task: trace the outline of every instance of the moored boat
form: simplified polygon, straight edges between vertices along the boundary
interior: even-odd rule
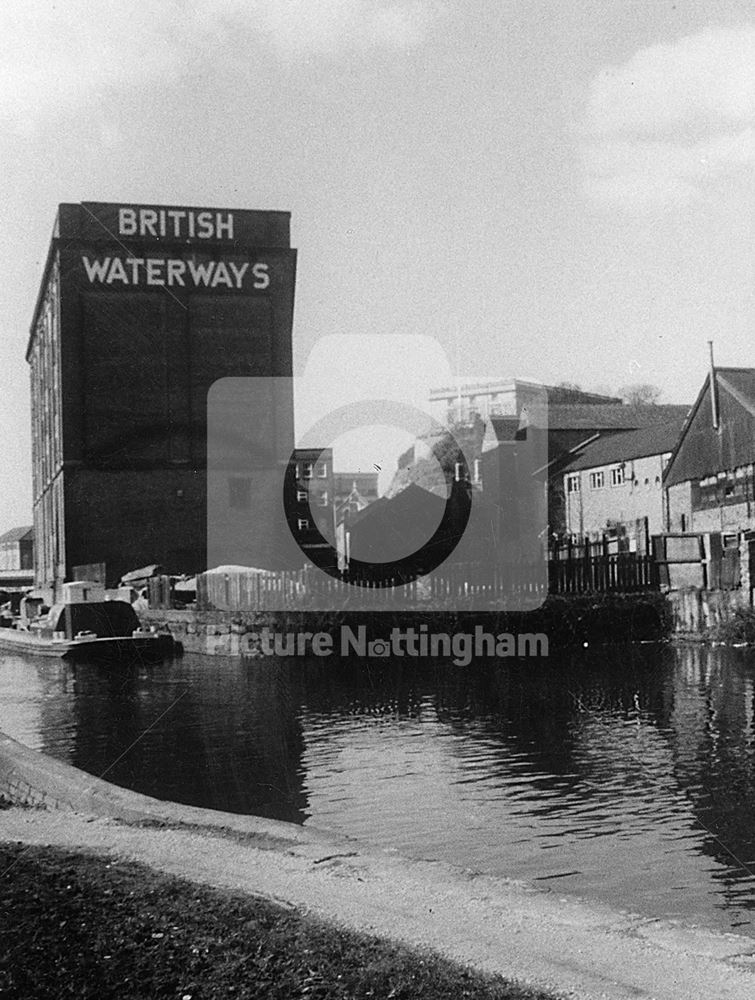
[[[162,659],[181,650],[170,634],[162,634],[142,627],[134,609],[125,601],[106,601],[54,604],[44,616],[27,623],[16,623],[14,627],[0,629],[0,650],[67,659],[120,659],[131,658],[153,661]]]

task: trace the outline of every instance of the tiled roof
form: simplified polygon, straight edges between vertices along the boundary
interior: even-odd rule
[[[10,530],[0,536],[0,544],[16,542],[27,539],[33,539],[33,526],[21,526]]]
[[[650,456],[671,453],[677,443],[683,424],[683,420],[678,419],[638,430],[623,431],[602,437],[586,445],[564,468],[564,472],[572,472]]]

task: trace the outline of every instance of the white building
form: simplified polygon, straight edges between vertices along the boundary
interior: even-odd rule
[[[433,389],[430,394],[431,413],[440,423],[466,421],[476,412],[481,417],[518,415],[529,401],[541,401],[545,392],[548,405],[589,404],[620,404],[622,399],[559,386],[547,386],[532,380],[517,378],[493,379],[489,377],[461,379],[456,385]]]
[[[658,425],[599,438],[584,446],[563,470],[566,526],[566,533],[577,536],[591,536],[613,533],[625,536],[633,550],[646,536],[661,533],[665,527],[665,506],[662,474],[681,433],[682,420],[674,420]]]

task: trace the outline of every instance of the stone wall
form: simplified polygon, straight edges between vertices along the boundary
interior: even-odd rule
[[[182,645],[184,651],[202,653],[208,655],[222,655],[237,656],[243,653],[254,655],[255,645],[248,637],[265,625],[269,617],[265,614],[252,612],[232,615],[226,612],[205,612],[190,610],[141,610],[138,615],[144,625],[153,626],[162,631],[169,631],[173,638]]]
[[[748,591],[744,589],[710,591],[698,588],[686,588],[682,590],[670,591],[667,596],[671,609],[673,634],[679,636],[688,636],[703,637],[709,632],[728,622],[739,608],[750,607]]]

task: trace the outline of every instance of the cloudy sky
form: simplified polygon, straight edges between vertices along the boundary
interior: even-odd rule
[[[460,375],[517,375],[611,389],[638,380],[658,384],[668,402],[692,400],[705,373],[707,339],[714,339],[720,364],[755,365],[753,234],[755,143],[755,18],[749,1],[572,0],[144,0],[136,6],[104,0],[5,0],[0,9],[0,165],[3,191],[0,201],[0,409],[5,445],[0,472],[0,530],[31,520],[28,379],[23,350],[57,203],[90,200],[287,209],[299,257],[294,349],[301,368],[317,343],[331,335],[392,338],[348,352],[326,387],[337,403],[368,387],[411,396],[444,374],[441,353]],[[406,337],[435,338],[439,351],[411,352]]]

